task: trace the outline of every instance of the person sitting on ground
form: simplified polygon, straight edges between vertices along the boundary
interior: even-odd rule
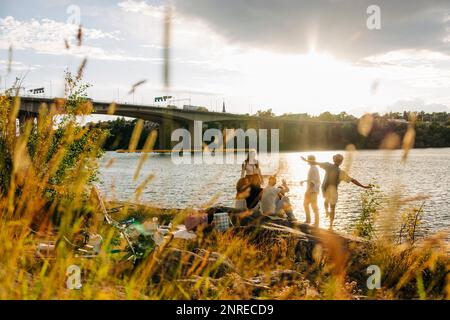
[[[259,205],[252,209],[248,209],[246,199],[250,196],[251,186],[246,178],[240,178],[236,185],[236,197],[234,203],[234,209],[241,211],[238,213],[234,212],[230,212],[230,217],[232,220],[233,224],[240,225],[244,225],[257,224],[261,219],[261,214],[259,210]]]
[[[304,196],[304,204],[303,202],[306,218],[305,224],[311,223],[310,207],[314,213],[314,226],[317,227],[319,226],[319,211],[317,203],[317,199],[320,189],[320,178],[319,171],[316,165],[312,163],[309,163],[310,167],[309,172],[308,170],[307,180],[301,181],[301,185],[306,182],[307,184],[306,190]],[[314,155],[308,155],[307,160],[313,162],[317,161]]]
[[[261,198],[261,195],[263,190],[261,187],[261,180],[259,175],[252,175],[250,181],[250,191],[249,195],[246,199],[247,207],[248,209],[252,209],[256,208]]]
[[[234,224],[235,223],[241,224],[240,221],[245,218],[249,218],[244,221],[248,222],[252,220],[258,216],[258,211],[259,205],[249,209],[247,204],[249,200],[252,195],[251,193],[253,189],[254,191],[253,199],[250,199],[251,203],[255,203],[258,204],[259,200],[259,194],[262,190],[259,186],[259,180],[256,175],[254,182],[253,188],[248,178],[240,178],[236,184],[236,196],[232,207],[218,206],[207,208],[205,211],[208,216],[208,223],[212,223],[214,218],[214,214],[218,213],[227,212]]]
[[[282,181],[282,185],[279,187],[275,187],[277,180],[276,176],[269,177],[268,186],[263,190],[260,203],[260,208],[263,215],[268,217],[279,216],[281,215],[282,211],[284,211],[289,221],[295,221],[296,219],[292,211],[289,199],[285,194],[289,191],[289,189],[284,178]]]
[[[364,185],[359,182],[355,179],[351,178],[345,171],[340,169],[341,164],[343,163],[344,157],[340,154],[335,154],[333,157],[333,163],[324,162],[320,163],[313,160],[309,160],[302,157],[301,158],[308,163],[313,165],[317,165],[325,170],[325,176],[322,185],[322,193],[325,200],[324,204],[327,217],[330,216],[330,224],[329,229],[332,230],[335,217],[335,210],[338,199],[338,187],[341,181],[347,182],[351,182],[356,185],[363,188],[368,189],[372,187],[369,185]]]
[[[251,188],[249,181],[246,177],[239,179],[236,185],[236,198],[235,198],[233,207],[237,209],[248,210],[247,203],[246,199],[250,196],[250,192]]]

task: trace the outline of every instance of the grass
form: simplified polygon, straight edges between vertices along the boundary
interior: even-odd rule
[[[190,241],[175,239],[151,250],[144,250],[142,259],[136,264],[122,258],[130,252],[130,248],[117,229],[104,221],[102,202],[91,191],[95,181],[102,144],[108,132],[78,127],[75,115],[90,113],[92,107],[84,95],[83,85],[69,73],[66,77],[67,85],[66,99],[49,106],[43,106],[36,124],[29,120],[17,127],[16,120],[19,114],[19,98],[8,96],[0,96],[0,162],[1,185],[0,192],[0,299],[292,299],[450,299],[450,285],[448,248],[442,236],[436,235],[417,241],[415,234],[421,211],[413,211],[405,216],[402,232],[411,240],[397,243],[391,235],[376,233],[375,225],[381,212],[392,212],[392,220],[402,212],[401,196],[384,207],[379,204],[377,191],[367,192],[362,200],[361,216],[355,228],[357,235],[371,239],[361,245],[341,246],[339,239],[323,232],[321,243],[307,240],[294,233],[276,230],[238,228],[225,232],[198,233],[198,238]],[[156,216],[166,222],[172,221],[174,227],[183,221],[183,216],[191,213],[190,208],[180,212],[162,212],[156,209],[122,202],[120,209],[111,215],[118,221],[133,217],[141,223]],[[101,234],[103,241],[98,254],[90,258],[79,257],[85,234]],[[381,270],[381,289],[367,289],[367,268],[376,264]],[[73,274],[67,274],[70,265],[80,266],[82,288],[78,290],[67,289],[67,283]],[[139,138],[141,126],[139,122],[129,146],[132,150]],[[413,134],[410,130],[404,143],[406,160]],[[146,150],[152,149],[156,137],[153,132],[147,139]],[[136,200],[151,180],[150,176],[136,191]],[[37,246],[42,243],[54,245],[54,250],[38,250]],[[141,243],[149,240],[139,235],[132,235],[132,240]],[[134,176],[138,176],[146,156],[144,152]],[[61,120],[59,125],[55,126],[56,118]]]

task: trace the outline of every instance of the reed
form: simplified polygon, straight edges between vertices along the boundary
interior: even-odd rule
[[[442,235],[431,235],[418,241],[416,237],[421,211],[414,211],[402,216],[406,203],[412,202],[399,194],[381,204],[376,191],[366,193],[362,201],[361,217],[355,229],[357,234],[371,239],[363,248],[359,247],[342,249],[333,237],[324,234],[324,245],[314,247],[310,258],[303,257],[301,235],[293,233],[257,228],[249,235],[247,230],[236,228],[223,233],[212,231],[208,233],[199,231],[195,240],[169,239],[158,245],[151,239],[140,234],[129,234],[131,241],[136,241],[139,258],[135,264],[130,257],[130,245],[119,229],[105,220],[105,212],[118,222],[132,218],[142,224],[156,216],[162,221],[171,220],[174,227],[183,221],[183,217],[194,210],[188,208],[168,215],[153,208],[125,203],[116,208],[102,199],[93,188],[97,179],[98,160],[102,154],[102,144],[109,133],[99,128],[84,128],[77,125],[76,116],[90,113],[92,107],[85,95],[86,85],[82,83],[80,70],[76,76],[66,72],[66,97],[49,106],[43,105],[36,123],[29,120],[17,127],[19,97],[4,95],[0,96],[0,213],[0,299],[296,299],[394,299],[399,298],[450,299],[450,285],[448,248]],[[382,212],[389,212],[384,223],[403,217],[401,241],[391,235],[376,233],[376,225],[383,216]],[[382,272],[380,289],[370,289],[366,286],[367,268],[371,265],[378,265]],[[100,250],[82,253],[87,235],[100,235],[102,240]],[[134,176],[138,176],[144,162],[148,160],[146,153],[152,151],[156,137],[153,131],[146,139],[145,149]],[[81,288],[69,290],[71,274],[67,272],[73,264],[81,269]],[[405,164],[415,136],[411,126],[403,143]],[[142,131],[142,123],[138,121],[128,148],[134,152]],[[134,202],[139,203],[141,193],[152,180],[150,175],[135,191]],[[366,135],[370,130],[370,119],[366,116],[360,126]]]

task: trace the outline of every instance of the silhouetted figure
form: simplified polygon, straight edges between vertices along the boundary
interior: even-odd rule
[[[312,163],[309,163],[310,167],[309,172],[308,170],[307,180],[301,182],[302,186],[305,181],[307,184],[306,191],[305,191],[303,204],[305,212],[306,218],[305,223],[309,224],[311,222],[310,207],[314,213],[314,226],[318,227],[319,223],[319,211],[317,202],[317,198],[320,191],[320,178],[319,171],[316,165]],[[308,161],[315,161],[316,159],[314,155],[309,155],[307,158]]]
[[[330,217],[330,224],[329,229],[332,230],[335,216],[335,210],[338,199],[338,187],[341,181],[347,182],[351,182],[356,185],[363,188],[368,189],[372,187],[369,185],[367,186],[363,185],[355,179],[351,178],[345,171],[340,169],[340,167],[343,162],[344,157],[340,154],[335,154],[333,157],[333,163],[325,162],[321,163],[301,157],[301,159],[313,165],[317,165],[325,170],[325,176],[322,185],[322,193],[325,200],[324,203],[327,218]]]

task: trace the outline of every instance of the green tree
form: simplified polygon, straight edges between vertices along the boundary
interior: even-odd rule
[[[326,111],[328,112],[324,112],[320,114],[317,118],[317,120],[324,121],[335,121],[335,118],[330,112]]]
[[[255,115],[255,116],[262,117],[275,117],[275,114],[273,113],[271,108],[268,109],[264,111],[265,110],[258,110]]]

